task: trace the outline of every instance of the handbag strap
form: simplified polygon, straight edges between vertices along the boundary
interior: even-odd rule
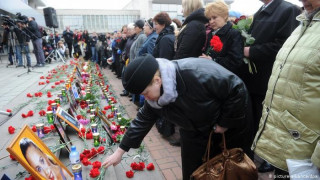
[[[213,129],[210,133],[209,138],[207,145],[206,151],[202,159],[204,163],[208,161],[209,161],[210,157],[210,153],[211,145],[212,133],[213,135],[214,131]],[[226,134],[222,133],[222,138],[223,146],[224,150],[223,148],[223,154],[224,156],[228,156],[229,154],[229,152],[226,147],[225,135]]]

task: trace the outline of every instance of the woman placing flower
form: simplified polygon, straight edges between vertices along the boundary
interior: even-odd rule
[[[207,42],[205,46],[205,51],[200,57],[204,58],[211,59],[218,63],[230,71],[238,75],[239,75],[239,69],[243,62],[243,42],[242,38],[241,33],[234,29],[232,29],[232,23],[228,22],[228,7],[225,3],[221,1],[216,1],[218,2],[213,2],[206,5],[205,9],[205,15],[209,20],[209,24],[212,29],[207,38]]]

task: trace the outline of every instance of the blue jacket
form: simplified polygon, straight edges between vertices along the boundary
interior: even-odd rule
[[[139,53],[137,54],[140,56],[144,54],[152,54],[153,50],[155,46],[155,43],[158,37],[158,35],[155,31],[153,32],[148,36],[147,37],[147,38],[140,49]]]

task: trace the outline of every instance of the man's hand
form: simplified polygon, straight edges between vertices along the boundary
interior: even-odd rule
[[[221,134],[228,130],[228,128],[226,128],[222,127],[217,124],[216,124],[214,128],[214,133],[221,133]]]
[[[212,57],[210,56],[208,56],[202,53],[201,57],[200,55],[199,58],[203,58],[207,59],[212,60]]]
[[[125,151],[118,147],[117,149],[112,155],[108,156],[102,164],[102,167],[103,165],[106,169],[107,168],[112,165],[115,166],[121,162],[122,156],[125,152]]]
[[[248,58],[249,56],[250,47],[244,47],[244,56]]]

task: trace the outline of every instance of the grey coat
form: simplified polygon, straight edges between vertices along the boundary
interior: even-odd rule
[[[138,54],[140,49],[147,38],[143,31],[140,32],[140,33],[135,36],[135,40],[136,39],[133,43],[130,50],[130,55],[129,57],[131,63],[137,56],[138,58]]]

